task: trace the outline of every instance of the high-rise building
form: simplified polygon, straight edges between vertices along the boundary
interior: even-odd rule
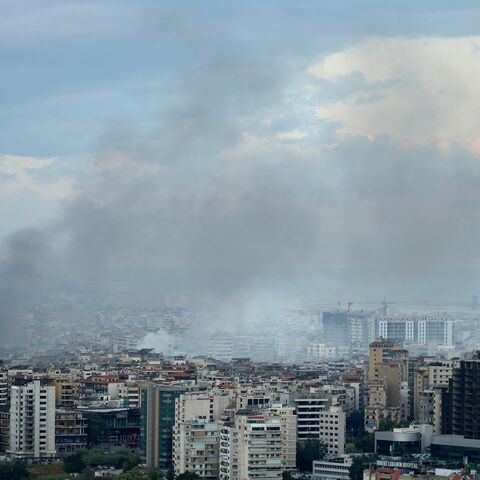
[[[12,386],[11,391],[10,418],[10,444],[9,453],[13,456],[30,458],[55,457],[55,386],[43,385],[37,380],[22,386]]]
[[[186,392],[176,399],[175,412],[175,423],[181,423],[194,418],[205,419],[211,421],[219,419],[231,401],[231,397],[225,392]]]
[[[461,360],[459,365],[453,369],[452,377],[449,383],[448,391],[443,399],[444,404],[443,408],[447,410],[443,412],[445,417],[444,424],[444,433],[457,435],[461,435],[468,439],[480,439],[480,351],[477,351],[473,358],[469,359]]]
[[[7,372],[5,371],[0,371],[0,411],[5,410],[8,406],[8,379]]]
[[[218,478],[219,474],[219,429],[218,420],[230,403],[231,397],[225,392],[205,392],[201,393],[185,393],[176,399],[175,412],[175,422],[173,434],[173,457],[174,469],[176,476],[187,471],[193,471],[204,478]]]
[[[204,418],[196,418],[194,417],[176,424],[174,429],[173,448],[173,453],[174,471],[175,475],[180,475],[188,471],[198,474],[201,478],[208,479],[219,479],[219,425],[217,422],[208,420]]]
[[[249,480],[255,478],[261,478],[271,480],[281,479],[283,470],[282,451],[282,442],[281,419],[276,415],[253,413],[246,411],[239,411],[235,416],[235,431],[236,435],[234,460],[235,464],[233,480]]]
[[[235,421],[229,420],[220,422],[219,447],[219,476],[220,480],[233,480],[236,470],[235,458],[236,450]]]
[[[439,345],[450,346],[454,344],[454,321],[452,317],[445,315],[441,316],[429,315],[408,315],[404,316],[391,316],[379,317],[377,320],[377,335],[387,340],[408,344],[433,345]]]
[[[320,432],[320,412],[324,410],[330,404],[331,400],[327,395],[307,395],[294,399],[297,417],[297,440],[318,439]]]
[[[328,454],[337,456],[345,454],[346,415],[341,407],[333,406],[328,409],[321,411],[319,415],[320,419],[320,429],[319,438],[326,446]]]
[[[370,314],[363,312],[348,311],[344,311],[322,312],[323,335],[322,339],[326,344],[340,346],[346,346],[366,347],[368,342],[369,333],[368,331]]]
[[[377,339],[369,345],[369,359],[367,377],[367,404],[365,408],[365,427],[369,430],[378,428],[381,420],[391,420],[396,422],[408,419],[409,413],[408,364],[409,366],[408,352],[397,343],[381,339]]]
[[[177,398],[184,393],[186,389],[184,386],[170,385],[162,385],[150,383],[141,387],[141,450],[146,462],[147,469],[160,469],[167,471],[172,468],[173,436],[173,431],[175,420],[175,402]]]
[[[286,406],[274,405],[268,410],[280,417],[281,421],[282,441],[282,461],[284,470],[292,471],[296,469],[296,452],[297,430],[297,417],[295,412],[295,408]]]
[[[4,452],[9,449],[10,443],[10,411],[0,410],[0,452]]]

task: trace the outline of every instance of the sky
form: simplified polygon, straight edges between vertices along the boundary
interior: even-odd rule
[[[480,8],[475,1],[244,1],[240,2],[116,1],[0,0],[0,234],[3,238],[1,272],[19,272],[22,280],[13,285],[3,280],[3,293],[27,289],[31,272],[57,276],[59,269],[82,284],[110,284],[113,270],[153,268],[188,271],[188,282],[176,286],[233,298],[266,289],[287,299],[292,290],[381,298],[384,294],[434,298],[468,298],[478,291],[480,215]]]

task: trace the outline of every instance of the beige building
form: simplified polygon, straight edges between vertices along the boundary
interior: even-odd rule
[[[66,378],[56,378],[54,382],[55,390],[55,401],[57,407],[66,408],[74,408],[80,394],[81,390],[81,385],[73,379],[65,377]]]
[[[269,410],[280,417],[281,421],[282,439],[282,459],[284,470],[296,470],[296,451],[297,429],[297,417],[295,413],[295,409],[293,407],[281,406],[277,406],[273,405]]]
[[[379,427],[379,422],[387,419],[395,421],[406,420],[408,415],[408,351],[401,348],[399,344],[381,339],[377,339],[369,345],[369,359],[367,377],[367,401],[365,411],[365,429],[372,430]]]

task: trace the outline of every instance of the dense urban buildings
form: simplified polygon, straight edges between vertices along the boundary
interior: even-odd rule
[[[364,455],[377,455],[373,468],[402,472],[398,458],[417,472],[441,461],[464,463],[464,457],[480,462],[480,435],[475,396],[480,389],[480,354],[462,351],[456,339],[442,343],[439,332],[453,321],[451,315],[385,315],[384,309],[355,311],[350,308],[319,311],[311,308],[287,314],[293,332],[307,329],[310,339],[285,343],[282,334],[272,334],[270,343],[262,340],[264,333],[247,331],[215,336],[205,347],[210,354],[172,354],[171,342],[161,354],[150,348],[137,348],[139,335],[120,329],[122,339],[104,341],[99,335],[96,346],[71,348],[50,354],[6,354],[0,368],[0,450],[6,457],[35,462],[59,461],[94,447],[109,456],[123,450],[139,456],[143,471],[158,471],[174,477],[192,472],[205,479],[244,480],[255,478],[278,480],[288,472],[295,476],[306,470],[317,480],[345,480]],[[168,335],[168,342],[186,340],[187,323],[179,320],[184,310],[158,317],[147,315],[141,324],[147,335]],[[426,331],[428,346],[436,338],[434,352],[419,347],[423,341],[417,332]],[[258,346],[262,360],[248,357]],[[381,329],[390,338],[374,337]],[[413,337],[399,335],[413,328]],[[421,468],[415,456],[421,454],[424,462]],[[331,335],[334,323],[338,327],[335,337]],[[274,333],[275,325],[266,323]]]

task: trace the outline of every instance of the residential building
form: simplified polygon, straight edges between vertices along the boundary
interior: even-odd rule
[[[220,422],[219,445],[219,476],[220,480],[234,480],[237,471],[236,462],[236,448],[235,421],[227,420]]]
[[[9,394],[8,381],[8,375],[6,371],[0,371],[0,411],[5,410],[8,408],[9,397],[8,392]]]
[[[65,408],[70,409],[75,407],[75,404],[79,397],[81,386],[81,384],[70,378],[56,378],[54,382],[55,388],[55,394],[56,406],[60,408]]]
[[[22,386],[12,386],[11,391],[10,418],[10,444],[8,452],[13,456],[28,458],[42,458],[55,456],[55,387],[43,385],[37,380]]]
[[[234,443],[235,453],[233,457],[234,463],[234,471],[233,480],[248,480],[260,478],[270,480],[281,479],[283,470],[281,418],[276,415],[253,413],[246,411],[239,411],[235,416],[235,432],[236,438]]]
[[[320,412],[324,410],[331,401],[327,396],[311,394],[299,397],[294,399],[295,408],[297,416],[297,440],[318,439],[320,432]]]
[[[62,456],[87,447],[87,427],[88,421],[83,412],[78,410],[56,409],[55,434],[55,444],[57,455]]]
[[[371,431],[379,427],[382,420],[392,419],[394,421],[406,420],[409,415],[409,392],[408,385],[409,381],[408,368],[409,363],[408,352],[397,343],[382,339],[378,339],[370,344],[367,377],[367,404],[365,408],[365,428]]]
[[[449,387],[443,399],[443,412],[445,416],[444,429],[444,433],[462,436],[468,439],[480,439],[480,351],[478,351],[469,359],[460,360],[458,367],[453,368],[452,378],[449,382]]]
[[[0,410],[0,452],[4,452],[8,450],[10,445],[10,411]]]
[[[268,410],[280,417],[281,421],[282,441],[282,462],[284,470],[292,471],[296,470],[296,452],[297,430],[297,417],[295,412],[295,408],[281,405],[274,405]]]
[[[140,442],[140,409],[136,408],[100,406],[93,406],[79,409],[85,416],[90,427],[89,430],[88,442],[90,447],[98,447],[106,451],[114,451],[120,448],[127,448],[135,452],[139,452]]]
[[[326,446],[327,450],[327,454],[336,456],[345,454],[346,413],[340,408],[342,407],[332,406],[330,408],[319,412],[319,438]]]
[[[173,463],[175,475],[179,475],[187,471],[197,473],[201,478],[208,479],[219,479],[219,423],[202,418],[194,418],[181,422],[175,424],[173,439]]]

